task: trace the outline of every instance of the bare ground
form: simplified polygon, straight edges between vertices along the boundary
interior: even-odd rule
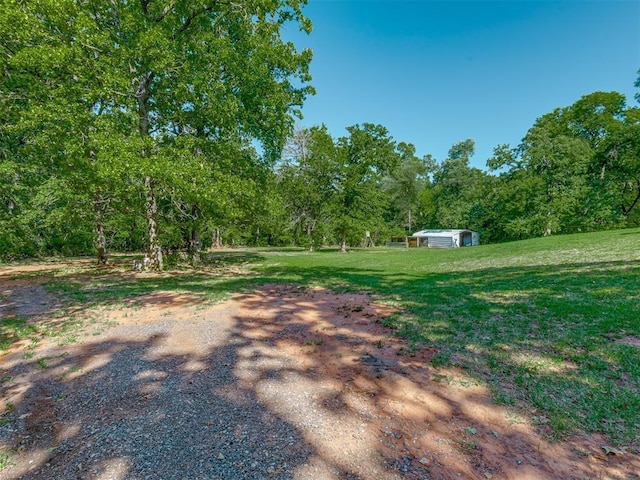
[[[390,307],[374,303],[367,294],[338,294],[324,290],[275,283],[216,305],[204,305],[199,297],[158,291],[119,308],[97,308],[82,315],[101,320],[86,327],[75,343],[44,340],[37,345],[17,344],[0,358],[0,399],[4,412],[0,426],[0,469],[0,479],[29,478],[135,479],[139,478],[302,479],[639,479],[640,458],[632,452],[608,448],[606,440],[597,436],[581,436],[554,443],[547,441],[523,415],[493,404],[486,388],[460,371],[429,367],[430,348],[413,352],[378,321],[392,312]],[[60,303],[34,280],[8,278],[25,270],[0,269],[0,316],[21,315],[33,321],[52,321],[51,312]]]

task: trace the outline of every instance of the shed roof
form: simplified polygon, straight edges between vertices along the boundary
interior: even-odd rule
[[[463,229],[424,229],[413,234],[413,236],[418,237],[451,237],[451,236],[466,232],[473,233],[471,230]]]

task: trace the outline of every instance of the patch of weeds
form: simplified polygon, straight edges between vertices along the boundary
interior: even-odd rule
[[[478,441],[462,439],[457,442],[458,450],[462,453],[466,455],[471,455],[477,451],[478,447]]]
[[[433,374],[432,378],[433,380],[434,381],[439,383],[442,382],[450,383],[450,378],[448,375],[438,374]]]
[[[451,364],[451,352],[444,350],[440,350],[432,355],[430,361],[431,365],[437,368],[439,367],[448,366]]]
[[[61,379],[65,379],[68,376],[81,370],[81,367],[78,365],[73,365],[63,373],[60,376]]]
[[[45,358],[39,358],[36,363],[39,368],[44,369],[48,368]]]
[[[401,346],[397,351],[397,355],[400,355],[415,356],[415,353],[418,348],[416,344],[414,343],[409,343],[411,344]]]
[[[378,340],[375,342],[375,346],[380,349],[383,348],[384,345],[382,340]]]
[[[5,405],[5,412],[13,412],[15,408],[15,405],[11,402],[6,402]]]
[[[58,341],[58,346],[63,346],[77,342],[77,336],[74,334],[68,334]]]
[[[11,382],[13,379],[14,378],[10,376],[0,377],[0,384],[3,384]]]
[[[55,318],[63,318],[68,316],[68,312],[64,309],[59,309],[54,312],[52,316]]]
[[[562,438],[572,431],[575,426],[574,422],[569,416],[560,414],[554,414],[549,417],[549,424],[552,429],[554,434],[554,438]]]
[[[385,327],[393,330],[397,330],[399,327],[396,316],[391,315],[380,319],[377,322],[381,325]]]
[[[305,345],[308,346],[314,346],[321,345],[325,342],[322,340],[312,340],[305,342]]]
[[[23,358],[26,359],[30,359],[34,357],[35,353],[36,352],[31,351],[27,351],[23,354]]]
[[[9,451],[0,451],[0,470],[2,470],[12,465],[13,465],[12,458],[13,453]]]
[[[505,390],[494,390],[493,395],[493,400],[495,404],[501,405],[512,406],[516,405],[516,400],[510,393]]]
[[[10,348],[12,344],[27,338],[38,332],[36,326],[28,323],[26,317],[17,315],[15,316],[7,317],[0,320],[0,350],[6,350]]]

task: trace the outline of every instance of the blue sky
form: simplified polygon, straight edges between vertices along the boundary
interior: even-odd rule
[[[310,0],[304,11],[314,24],[314,32],[309,36],[287,30],[284,37],[294,41],[298,48],[308,47],[315,51],[311,71],[317,94],[306,101],[300,126],[305,127],[325,123],[334,137],[345,135],[345,127],[358,123],[378,123],[387,127],[395,140],[414,143],[419,157],[431,152],[438,161],[443,160],[452,144],[470,137],[476,141],[476,153],[471,164],[483,169],[496,144],[517,144],[538,117],[558,107],[570,105],[584,95],[597,91],[618,91],[626,95],[629,104],[637,105],[632,96],[639,91],[634,86],[640,64],[640,1],[593,0],[545,1],[498,1]]]

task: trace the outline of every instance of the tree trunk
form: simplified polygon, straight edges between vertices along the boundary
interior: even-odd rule
[[[104,225],[101,220],[98,220],[96,227],[97,240],[96,238],[97,246],[97,261],[98,265],[102,266],[106,265],[108,260],[106,246],[106,239],[104,231]]]
[[[629,190],[635,190],[635,198],[628,208],[622,205],[622,213],[625,220],[626,220],[630,213],[640,201],[640,180],[637,180],[634,188],[632,180],[628,182]],[[627,185],[625,185],[623,192],[627,189]]]
[[[94,209],[96,213],[96,248],[97,264],[101,266],[106,265],[108,260],[107,255],[106,240],[104,228],[104,218],[108,200],[102,194],[97,193],[94,198]]]
[[[190,230],[189,237],[189,241],[188,248],[191,259],[192,265],[196,265],[200,263],[201,259],[202,244],[200,234],[198,230],[198,223],[199,209],[197,205],[193,205],[191,208],[191,215],[193,219],[193,224]]]
[[[148,229],[148,247],[149,267],[151,270],[158,271],[162,270],[163,266],[163,261],[162,252],[158,237],[157,228],[157,207],[156,198],[152,188],[152,181],[150,177],[146,176],[144,181],[146,201],[145,210]]]
[[[189,248],[192,264],[195,265],[199,264],[201,260],[200,253],[201,255],[201,242],[200,235],[196,227],[193,227],[191,231],[189,246]]]
[[[150,270],[159,271],[163,269],[163,259],[157,231],[157,203],[153,188],[151,176],[146,175],[144,179],[145,193],[145,211],[148,229],[148,267]],[[134,97],[136,98],[138,106],[138,124],[139,134],[144,138],[150,138],[149,130],[150,118],[149,107],[150,87],[155,75],[150,71],[139,76],[134,83]],[[144,157],[150,156],[150,151],[145,147],[140,154]]]
[[[222,248],[222,239],[219,227],[214,230],[212,241],[212,247],[213,249],[217,249]]]
[[[346,233],[346,229],[343,229],[342,232],[341,244],[341,248],[340,252],[345,253],[347,252],[347,246]]]

